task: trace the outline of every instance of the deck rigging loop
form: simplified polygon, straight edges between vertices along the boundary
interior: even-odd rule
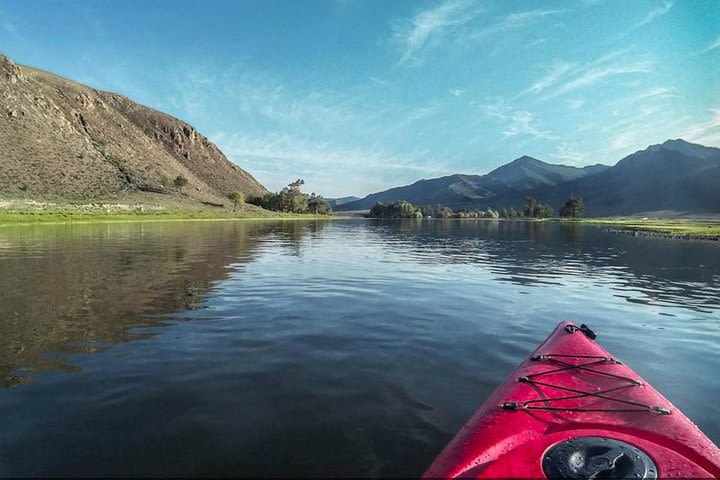
[[[672,413],[668,408],[655,405],[650,405],[608,395],[608,394],[643,385],[639,380],[592,368],[604,364],[620,364],[622,363],[611,357],[588,355],[577,355],[555,354],[550,353],[532,356],[531,361],[550,361],[558,367],[517,378],[518,382],[550,388],[570,393],[569,395],[547,398],[540,398],[523,401],[509,401],[502,404],[502,408],[509,410],[534,410],[557,411],[597,412],[648,412],[663,415]],[[600,391],[587,391],[555,384],[536,379],[540,377],[572,370],[579,370],[609,377],[619,380],[617,385]],[[556,402],[576,399],[585,397],[593,397],[611,401],[625,406],[616,408],[566,407],[552,405],[552,402]],[[576,364],[570,363],[566,359],[579,359],[584,362]]]

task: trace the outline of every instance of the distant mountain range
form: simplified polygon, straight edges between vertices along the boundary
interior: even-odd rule
[[[341,205],[359,200],[360,200],[360,197],[352,196],[345,196],[347,197],[333,198],[327,198],[325,199],[331,207],[331,208],[335,209]]]
[[[377,202],[388,202],[406,200],[416,205],[441,205],[453,208],[521,208],[529,194],[544,203],[548,203],[556,210],[572,195],[584,197],[587,216],[624,215],[665,211],[692,213],[720,213],[720,149],[691,143],[678,139],[651,146],[626,157],[613,166],[598,164],[581,168],[547,163],[531,157],[523,156],[484,175],[465,175],[459,174],[428,180],[423,179],[410,185],[394,188],[369,195],[361,199],[338,205],[335,210],[346,211],[368,209]]]
[[[136,103],[121,95],[97,90],[47,72],[16,64],[7,57],[0,55],[0,96],[2,103],[0,114],[0,194],[76,198],[90,198],[134,192],[165,192],[173,190],[173,179],[180,175],[188,179],[185,194],[202,201],[222,202],[229,192],[239,191],[249,195],[261,195],[268,191],[246,171],[229,161],[215,145],[191,126],[171,116]]]

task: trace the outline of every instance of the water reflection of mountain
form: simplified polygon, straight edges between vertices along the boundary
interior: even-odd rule
[[[377,221],[367,229],[386,247],[392,248],[400,256],[407,255],[419,262],[467,263],[482,264],[501,281],[527,286],[546,284],[568,284],[575,275],[607,284],[608,280],[619,297],[624,297],[627,301],[683,307],[706,312],[720,309],[720,248],[713,242],[661,239],[604,233],[601,228],[579,224],[560,224],[544,222],[526,222],[451,220],[405,221],[393,224]]]
[[[162,325],[164,315],[202,306],[205,295],[232,272],[227,266],[250,262],[263,242],[272,241],[273,247],[289,254],[298,254],[301,239],[325,225],[321,222],[183,222],[48,226],[0,229],[0,380],[6,386],[26,381],[33,372],[54,369],[71,370],[76,369],[54,353],[90,352],[103,349],[103,345],[127,341],[149,335],[133,329],[139,327]]]

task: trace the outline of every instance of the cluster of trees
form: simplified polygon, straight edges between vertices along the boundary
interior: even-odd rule
[[[558,214],[562,217],[566,217],[575,218],[584,215],[584,204],[582,198],[572,196],[560,209]]]
[[[549,205],[538,202],[534,197],[528,196],[526,199],[526,206],[523,212],[523,216],[529,218],[548,218],[552,216],[553,209]]]
[[[439,205],[435,206],[427,206],[417,207],[408,202],[403,200],[390,203],[377,203],[372,207],[368,216],[374,218],[422,218],[426,217],[439,218],[499,218],[499,212],[489,208],[485,210],[474,210],[466,209],[455,211],[450,208]]]
[[[433,207],[428,206],[420,207],[423,217],[442,218],[499,218],[500,214],[498,211],[490,208],[484,210],[468,209],[454,210],[450,208],[438,205]]]
[[[406,201],[402,200],[387,204],[383,203],[377,203],[370,209],[369,217],[376,218],[422,218],[423,215],[420,209]]]
[[[551,216],[553,211],[549,205],[538,202],[532,197],[527,197],[527,205],[523,212],[524,217],[537,218],[547,218]],[[582,198],[580,197],[571,196],[560,209],[559,212],[560,217],[575,218],[582,216],[584,213],[584,204]]]
[[[526,200],[526,208],[518,211],[514,208],[504,208],[500,210],[490,208],[484,209],[467,209],[455,210],[440,205],[416,207],[407,201],[398,201],[390,203],[377,203],[372,207],[368,216],[375,218],[423,218],[427,217],[436,218],[489,218],[493,219],[502,218],[510,219],[517,218],[547,218],[552,216],[553,210],[549,205],[540,202],[529,196]],[[559,213],[561,217],[570,217],[575,218],[584,214],[584,206],[582,198],[573,196],[561,207]]]
[[[250,197],[247,202],[261,207],[268,210],[293,213],[330,214],[332,210],[330,206],[324,198],[320,195],[313,193],[309,195],[301,192],[300,187],[304,184],[304,180],[298,179],[282,189],[280,192],[270,192],[260,197]]]

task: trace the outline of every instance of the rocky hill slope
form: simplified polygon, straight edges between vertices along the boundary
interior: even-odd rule
[[[247,172],[228,160],[215,145],[189,125],[166,114],[138,104],[121,95],[97,90],[40,70],[15,64],[5,56],[0,55],[0,195],[78,198],[92,198],[140,191],[155,192],[172,191],[174,178],[181,175],[189,180],[183,192],[199,200],[210,201],[222,198],[231,191],[241,191],[248,195],[262,194],[267,190]]]

